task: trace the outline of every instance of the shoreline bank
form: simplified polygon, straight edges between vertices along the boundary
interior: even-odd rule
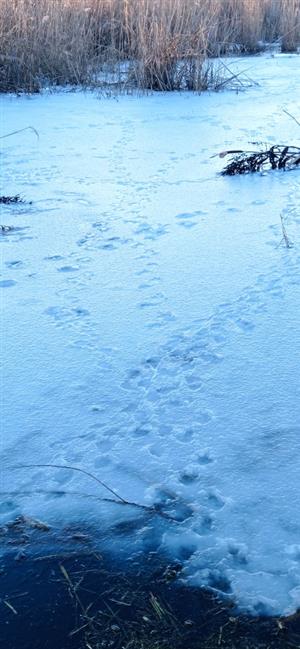
[[[255,617],[238,612],[230,599],[221,599],[211,590],[186,586],[180,579],[180,564],[168,564],[166,558],[150,552],[127,561],[97,549],[89,531],[79,525],[55,529],[33,519],[19,518],[2,529],[1,537],[0,582],[1,597],[0,618],[2,639],[7,649],[80,649],[85,647],[92,649],[210,649],[221,647],[225,649],[280,649],[300,646],[300,613],[284,618],[259,616]]]

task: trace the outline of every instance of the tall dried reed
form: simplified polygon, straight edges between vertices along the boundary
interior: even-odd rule
[[[281,40],[284,51],[294,50],[300,43],[300,0],[0,0],[0,91],[18,90],[37,91],[46,84],[102,85],[106,74],[122,69],[123,81],[136,87],[163,90],[186,88],[200,90],[208,84],[209,69],[207,58],[229,52],[256,52],[261,41]]]
[[[279,4],[279,33],[281,37],[282,45],[282,51],[287,52],[293,52],[300,44],[300,4],[299,0],[278,0]]]

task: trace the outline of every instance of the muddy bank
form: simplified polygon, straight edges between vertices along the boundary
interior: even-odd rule
[[[253,617],[239,614],[230,600],[221,600],[212,590],[185,587],[180,578],[181,567],[179,563],[168,564],[167,560],[153,552],[137,556],[131,561],[111,556],[106,545],[105,552],[100,552],[91,531],[75,525],[53,530],[44,522],[20,518],[1,529],[0,590],[1,594],[0,607],[1,637],[6,649],[112,649],[208,649],[216,648],[279,649],[300,646],[300,614],[287,618]]]

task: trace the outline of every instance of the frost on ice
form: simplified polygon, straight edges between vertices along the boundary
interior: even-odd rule
[[[96,527],[122,553],[165,552],[184,564],[182,578],[193,584],[206,585],[234,598],[241,607],[267,613],[292,611],[300,605],[299,494],[300,427],[299,404],[299,222],[299,171],[230,178],[220,176],[215,152],[235,147],[246,148],[249,141],[294,142],[300,136],[296,124],[283,113],[283,106],[295,114],[297,102],[282,103],[300,95],[299,58],[288,55],[251,59],[252,75],[259,84],[243,94],[169,94],[101,100],[94,93],[61,93],[27,98],[1,97],[3,123],[6,131],[33,125],[40,135],[39,143],[27,132],[1,142],[2,195],[20,195],[33,204],[1,205],[1,221],[13,228],[1,234],[4,374],[1,491],[1,516],[4,521],[23,513],[50,521],[80,519]],[[98,500],[109,495],[86,476],[63,469],[10,469],[18,464],[77,465],[96,475],[124,498],[157,509],[155,514]],[[288,250],[282,243],[281,214],[294,246]]]

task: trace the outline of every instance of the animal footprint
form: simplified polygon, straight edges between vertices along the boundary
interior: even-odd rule
[[[197,466],[195,465],[189,465],[181,472],[179,479],[182,484],[187,485],[196,482],[199,478],[199,470]]]
[[[198,454],[197,459],[197,460],[200,465],[206,465],[210,464],[214,462],[214,460],[211,455],[209,450],[203,450],[202,452]]]

